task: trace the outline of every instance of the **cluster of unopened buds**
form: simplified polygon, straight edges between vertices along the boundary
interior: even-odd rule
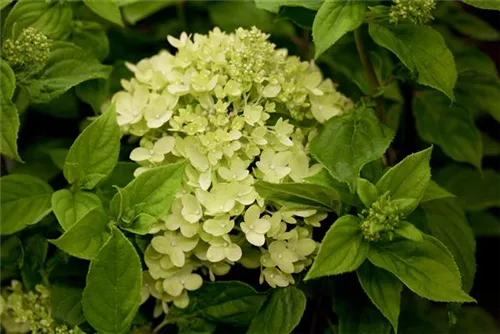
[[[428,22],[433,19],[432,12],[436,7],[435,0],[394,0],[394,4],[390,8],[390,12],[389,14],[391,23],[396,23],[403,22],[407,21],[416,24],[424,24]]]
[[[394,234],[394,230],[399,226],[404,217],[398,204],[391,199],[389,193],[385,193],[376,201],[372,204],[370,208],[362,212],[363,218],[363,222],[361,226],[364,238],[369,241],[377,241],[386,236],[390,239],[392,239]]]
[[[236,263],[248,268],[260,270],[260,281],[277,288],[294,283],[294,275],[310,265],[317,248],[317,242],[313,240],[313,231],[327,215],[314,209],[294,210],[269,204],[256,191],[253,184],[259,180],[275,183],[301,182],[318,171],[321,166],[312,164],[308,152],[308,142],[315,136],[318,124],[351,109],[353,102],[337,91],[331,79],[324,80],[318,68],[311,62],[303,62],[268,41],[268,36],[257,29],[239,29],[229,35],[216,28],[207,35],[194,35],[191,40],[184,32],[179,39],[168,37],[169,43],[177,49],[175,56],[166,51],[127,67],[136,75],[130,80],[122,82],[124,90],[114,95],[119,125],[124,133],[140,137],[139,146],[131,152],[130,158],[142,165],[135,171],[137,175],[150,168],[183,160],[188,161],[181,190],[173,202],[170,214],[154,224],[150,232],[154,235],[144,254],[148,270],[144,275],[144,299],[151,295],[165,303],[172,302],[181,309],[189,304],[188,292],[202,287],[204,275],[213,281],[218,276],[227,274]],[[308,127],[297,127],[301,123],[307,123]]]

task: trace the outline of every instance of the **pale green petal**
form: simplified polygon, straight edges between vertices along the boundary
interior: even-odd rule
[[[263,94],[264,96],[269,98],[273,98],[277,96],[281,90],[281,86],[279,85],[268,84],[263,90]]]
[[[165,279],[163,282],[163,289],[170,295],[175,297],[180,295],[184,289],[184,287],[178,277],[174,277],[169,279]]]
[[[139,147],[134,149],[133,149],[130,154],[130,159],[134,161],[144,161],[148,160],[151,156],[152,155],[151,151],[141,147]]]
[[[184,196],[183,196],[182,200],[183,208],[181,212],[183,218],[187,220],[188,222],[193,223],[197,222],[202,216],[202,210],[200,205],[197,199],[194,195],[188,194]]]
[[[260,207],[256,205],[252,205],[245,213],[244,218],[245,222],[250,223],[251,223],[259,219],[261,211]]]
[[[313,253],[316,248],[316,242],[312,239],[300,239],[295,247],[295,251],[301,256],[307,256]]]
[[[228,245],[230,246],[225,247],[225,257],[229,260],[234,262],[239,261],[242,255],[242,251],[240,247],[239,246],[235,244]]]
[[[184,292],[179,296],[174,298],[173,301],[174,304],[177,308],[184,309],[189,305],[189,297],[186,291],[182,291]]]
[[[225,257],[224,247],[222,246],[216,246],[212,245],[208,248],[207,255],[207,259],[212,262],[217,262],[222,261]]]
[[[184,286],[187,290],[192,291],[199,289],[202,285],[203,284],[203,280],[201,276],[197,274],[190,274],[185,280]]]
[[[183,251],[179,248],[175,247],[176,248],[171,248],[169,251],[169,255],[172,263],[177,267],[181,267],[184,266],[185,262],[185,255]]]
[[[151,244],[154,249],[155,250],[160,253],[165,254],[169,254],[169,252],[172,247],[170,244],[169,240],[164,236],[156,236],[151,240]]]
[[[264,219],[258,219],[253,223],[255,232],[262,234],[264,234],[268,232],[271,227],[271,223],[268,220]]]
[[[250,232],[246,233],[246,238],[248,241],[250,243],[255,246],[260,246],[264,245],[265,241],[265,236],[256,232],[252,231],[248,231]]]
[[[153,149],[156,153],[161,154],[166,154],[172,151],[173,148],[175,144],[175,138],[170,136],[168,136],[160,139],[154,144],[154,148]]]

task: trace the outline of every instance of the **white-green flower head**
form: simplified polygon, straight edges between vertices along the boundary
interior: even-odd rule
[[[150,168],[183,160],[187,161],[182,185],[168,214],[151,227],[152,240],[145,253],[149,280],[147,292],[163,302],[185,307],[189,304],[189,292],[201,286],[198,276],[214,281],[219,276],[228,274],[236,263],[261,272],[261,283],[266,282],[273,287],[284,286],[294,283],[293,275],[310,266],[316,250],[316,243],[312,238],[312,228],[318,227],[327,214],[311,209],[295,211],[268,204],[253,187],[260,179],[273,183],[300,182],[319,171],[319,165],[311,163],[307,145],[317,132],[317,126],[332,117],[349,111],[353,103],[339,92],[329,79],[324,80],[318,68],[312,63],[301,61],[268,41],[268,36],[255,28],[250,30],[240,29],[229,35],[216,28],[207,35],[195,34],[192,38],[184,32],[179,38],[169,37],[169,42],[179,51],[174,55],[162,50],[158,55],[127,66],[135,73],[133,79],[121,82],[125,89],[115,94],[118,122],[124,132],[141,138],[138,147],[131,152],[130,158],[142,166],[136,170],[136,175]],[[309,117],[308,127],[296,127],[294,123]]]
[[[19,76],[27,76],[35,74],[41,71],[46,65],[50,51],[50,44],[48,38],[33,28],[30,27],[23,30],[20,34],[14,41],[10,39],[5,40],[2,46],[2,58],[6,60],[16,73]]]
[[[396,23],[403,22],[407,21],[416,24],[424,24],[428,22],[433,19],[432,12],[435,9],[436,5],[434,0],[393,0],[395,4],[390,7],[390,12],[389,14],[391,23]]]
[[[33,291],[24,291],[22,283],[16,280],[13,280],[10,287],[2,287],[2,294],[0,298],[1,312],[1,319],[2,328],[9,333],[46,333],[71,334],[75,331],[64,324],[59,324],[51,317],[51,296],[50,291],[45,285],[37,285]]]

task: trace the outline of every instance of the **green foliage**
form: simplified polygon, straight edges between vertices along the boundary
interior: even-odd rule
[[[261,308],[250,325],[248,332],[250,334],[266,333],[273,334],[289,334],[298,324],[305,310],[306,304],[306,297],[302,291],[294,287],[287,287],[287,288],[275,290],[269,299]]]
[[[347,182],[351,190],[355,189],[359,173],[365,164],[378,158],[383,154],[389,145],[393,136],[393,132],[388,128],[379,122],[375,115],[373,110],[360,107],[343,116],[333,118],[326,123],[324,129],[311,143],[311,152],[320,163],[327,168],[333,177],[342,182]],[[332,141],[336,144],[332,147],[331,145]]]
[[[498,0],[437,1],[433,0],[396,0],[383,2],[326,0],[163,1],[113,0],[42,1],[0,0],[1,19],[0,102],[0,207],[1,333],[98,333],[339,333],[497,333],[497,325],[489,314],[499,308],[484,297],[497,291],[486,279],[496,268],[491,247],[500,236],[499,106],[500,86],[495,52],[500,36],[495,16],[500,9]]]
[[[112,230],[112,235],[108,242],[103,246],[97,255],[91,262],[82,299],[82,305],[86,320],[99,331],[111,333],[118,333],[127,332],[138,309],[140,302],[140,294],[142,282],[142,273],[141,262],[132,244],[115,226]]]

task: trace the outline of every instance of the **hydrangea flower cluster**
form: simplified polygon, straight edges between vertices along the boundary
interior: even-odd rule
[[[149,269],[145,274],[144,298],[151,295],[165,303],[172,302],[181,309],[189,304],[188,292],[200,288],[203,282],[202,275],[206,275],[213,281],[216,276],[227,274],[235,263],[261,271],[260,281],[275,287],[284,287],[294,282],[293,274],[298,273],[311,264],[318,244],[312,239],[313,228],[319,226],[326,214],[312,209],[297,211],[271,205],[258,195],[253,185],[258,180],[273,182],[301,182],[321,167],[312,164],[308,155],[308,142],[316,133],[314,126],[350,109],[353,102],[337,91],[331,80],[324,80],[315,63],[303,62],[268,41],[268,36],[257,29],[239,29],[228,35],[216,28],[207,35],[194,35],[192,39],[184,32],[179,39],[169,36],[168,40],[177,50],[175,56],[166,51],[127,67],[136,75],[130,80],[121,82],[125,90],[114,94],[118,122],[124,132],[141,137],[139,146],[131,152],[130,158],[142,166],[136,170],[136,175],[152,167],[185,159],[188,163],[182,188],[172,205],[170,214],[156,223],[150,231],[154,236],[145,253],[145,261]],[[310,127],[296,127],[291,123],[307,121]]]
[[[42,333],[71,334],[76,332],[63,324],[58,324],[52,319],[51,314],[50,290],[46,287],[42,285],[37,285],[34,291],[25,292],[20,281],[13,280],[11,286],[3,290],[0,299],[0,305],[1,323],[8,333]],[[77,332],[82,333],[78,329]]]
[[[391,23],[398,23],[401,21],[409,21],[415,24],[424,24],[428,22],[433,19],[432,12],[436,7],[435,0],[394,0],[394,4],[390,8],[390,12],[389,14]]]
[[[16,73],[21,73],[25,75],[29,75],[36,74],[44,68],[47,62],[50,51],[50,46],[48,38],[33,28],[30,27],[23,30],[14,42],[10,39],[5,40],[2,46],[2,58],[5,59]]]
[[[377,241],[386,235],[392,240],[393,231],[399,226],[404,217],[398,204],[392,200],[388,192],[387,192],[371,205],[371,207],[363,212],[364,218],[361,228],[362,229],[364,238],[369,241]]]

